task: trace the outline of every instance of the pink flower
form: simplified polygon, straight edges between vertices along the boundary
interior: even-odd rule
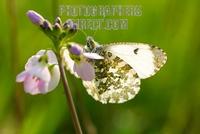
[[[95,76],[95,71],[92,65],[88,61],[88,59],[94,59],[98,60],[103,59],[103,57],[95,53],[90,53],[84,52],[83,48],[78,45],[77,43],[71,42],[69,43],[68,44],[68,49],[64,49],[63,51],[63,55],[64,61],[66,65],[66,68],[73,74],[77,77],[80,77],[82,80],[89,81],[93,80]]]
[[[53,90],[54,89],[55,89],[59,82],[60,76],[59,68],[58,65],[56,57],[52,50],[40,50],[37,54],[29,58],[29,59],[25,66],[25,70],[19,74],[17,76],[16,81],[19,82],[23,82],[25,92],[26,92],[32,95],[39,94],[44,94]]]

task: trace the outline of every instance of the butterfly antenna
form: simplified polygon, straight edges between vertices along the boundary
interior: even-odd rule
[[[78,32],[79,31],[87,38],[88,37],[87,33],[82,30],[78,28]]]
[[[87,39],[89,38],[87,37],[92,37],[92,38],[96,35],[97,31],[98,30],[95,30],[92,36],[88,36],[86,32],[79,28],[76,29],[81,32],[86,38]]]
[[[97,31],[96,29],[92,36],[92,37],[96,37],[95,36],[97,32]],[[104,20],[105,22],[105,17]]]
[[[92,37],[96,37],[95,36],[97,32],[97,31],[96,29],[92,36]]]

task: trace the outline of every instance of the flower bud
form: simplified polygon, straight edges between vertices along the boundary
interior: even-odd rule
[[[55,25],[57,23],[61,25],[62,23],[61,19],[59,18],[61,17],[57,17],[55,20]]]
[[[63,24],[63,29],[66,33],[65,39],[68,39],[72,37],[76,34],[77,30],[77,24],[73,23],[73,21],[69,19]]]
[[[47,30],[48,29],[52,30],[52,26],[50,22],[48,20],[44,20],[42,26],[43,29]]]
[[[61,27],[59,23],[55,23],[53,27],[54,27],[54,29],[59,31],[60,29],[61,31]]]
[[[77,24],[75,23],[74,22],[72,26],[69,30],[69,34],[75,34],[77,31]]]
[[[43,24],[44,19],[41,15],[36,12],[32,10],[29,10],[27,13],[28,18],[32,21],[31,22],[39,26]]]
[[[68,29],[72,27],[73,27],[73,21],[70,19],[68,19],[63,25],[63,29]]]
[[[69,51],[71,54],[78,55],[78,56],[82,54],[83,50],[80,46],[76,45],[72,44],[74,45],[69,45]]]

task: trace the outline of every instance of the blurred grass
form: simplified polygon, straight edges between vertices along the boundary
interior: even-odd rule
[[[168,59],[167,63],[159,73],[153,77],[142,81],[141,90],[135,99],[121,105],[113,104],[103,105],[93,100],[86,92],[80,80],[74,79],[69,73],[69,80],[80,118],[85,133],[91,132],[87,126],[92,125],[97,132],[101,134],[160,134],[198,134],[200,130],[200,70],[199,72],[200,64],[199,56],[200,48],[200,32],[199,28],[200,20],[199,7],[200,3],[199,0],[179,0],[175,1],[169,0],[136,1],[132,2],[131,0],[125,1],[97,1],[87,0],[80,1],[64,0],[60,0],[58,4],[80,5],[84,4],[89,5],[103,5],[108,4],[112,5],[116,4],[121,5],[137,4],[142,5],[143,13],[141,17],[128,17],[129,21],[129,30],[107,31],[99,30],[94,37],[99,43],[105,44],[111,42],[127,41],[132,42],[143,42],[157,45],[167,51]],[[16,84],[14,79],[17,73],[21,72],[27,59],[40,49],[44,49],[52,45],[49,39],[30,23],[25,14],[27,10],[32,9],[36,10],[50,20],[53,21],[53,15],[55,5],[52,5],[53,1],[46,0],[42,1],[37,0],[33,1],[15,1],[16,5],[17,29],[17,42],[18,46],[13,46],[11,36],[12,32],[11,28],[12,20],[9,15],[5,0],[0,1],[1,30],[0,35],[0,61],[1,59],[0,73],[2,77],[0,81],[0,134],[11,134],[15,133],[24,134],[51,134],[74,133],[71,119],[66,106],[66,102],[62,87],[61,85],[54,91],[46,95],[31,96],[24,93],[22,85]],[[20,57],[13,69],[12,50],[12,46],[17,52],[16,57]],[[78,34],[74,40],[83,44],[85,43],[85,38],[82,34]],[[91,36],[94,32],[92,31],[86,31]],[[68,17],[62,16],[63,21]],[[14,68],[18,72],[12,72]]]

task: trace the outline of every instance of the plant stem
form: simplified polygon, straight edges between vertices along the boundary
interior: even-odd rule
[[[64,67],[61,56],[60,55],[59,53],[57,56],[59,65],[60,73],[61,73],[61,77],[65,93],[67,101],[71,115],[73,122],[76,132],[76,134],[82,134],[82,130],[80,124],[77,114],[75,106],[73,100],[72,96],[68,83],[67,78],[66,76]]]

